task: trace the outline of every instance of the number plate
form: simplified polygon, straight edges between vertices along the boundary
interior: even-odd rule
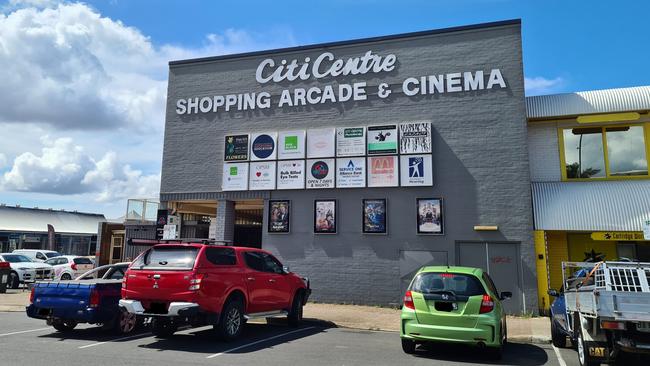
[[[7,275],[3,275],[2,277],[2,281],[1,279],[0,283],[6,283],[7,281],[7,277],[8,277]]]
[[[646,332],[650,333],[650,322],[639,322],[637,325],[637,330],[642,332]]]

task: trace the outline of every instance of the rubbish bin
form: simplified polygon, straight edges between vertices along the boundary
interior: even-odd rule
[[[0,293],[6,293],[6,289],[7,289],[11,271],[9,262],[0,262]]]

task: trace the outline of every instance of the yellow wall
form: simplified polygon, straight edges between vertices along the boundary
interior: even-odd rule
[[[548,231],[546,232],[548,263],[548,269],[550,280],[550,288],[558,290],[562,287],[562,262],[570,260],[567,245],[567,233],[562,231]]]
[[[536,258],[537,281],[538,297],[538,307],[542,312],[550,307],[550,300],[547,291],[549,289],[546,256],[546,239],[544,231],[534,231],[534,239]]]
[[[569,252],[569,261],[584,261],[586,258],[586,254],[594,250],[595,252],[604,254],[605,256],[604,260],[615,260],[618,258],[617,251],[617,242],[613,241],[593,241],[589,233],[569,233],[567,237]]]

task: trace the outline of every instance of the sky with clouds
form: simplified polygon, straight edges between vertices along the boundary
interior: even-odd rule
[[[647,33],[641,22],[630,21],[630,14],[649,14],[650,6],[643,2],[617,2],[616,8],[606,1],[541,2],[508,0],[410,1],[393,2],[374,0],[313,2],[307,8],[304,1],[268,2],[243,2],[124,0],[77,2],[48,0],[0,0],[0,130],[3,138],[0,147],[0,203],[95,212],[114,218],[124,215],[127,198],[157,198],[159,186],[168,62],[173,60],[382,35],[517,18],[522,18],[525,79],[528,95],[650,84],[647,68],[647,50],[639,46],[647,43]]]

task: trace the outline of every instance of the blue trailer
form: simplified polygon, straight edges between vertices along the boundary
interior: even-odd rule
[[[120,299],[121,283],[129,263],[121,263],[99,267],[86,273],[72,281],[37,282],[33,284],[30,297],[30,305],[25,309],[29,317],[46,320],[47,324],[62,332],[72,331],[79,323],[100,324],[103,328],[114,330],[120,333],[129,333],[133,331],[136,325],[136,317],[120,309],[117,303]]]

